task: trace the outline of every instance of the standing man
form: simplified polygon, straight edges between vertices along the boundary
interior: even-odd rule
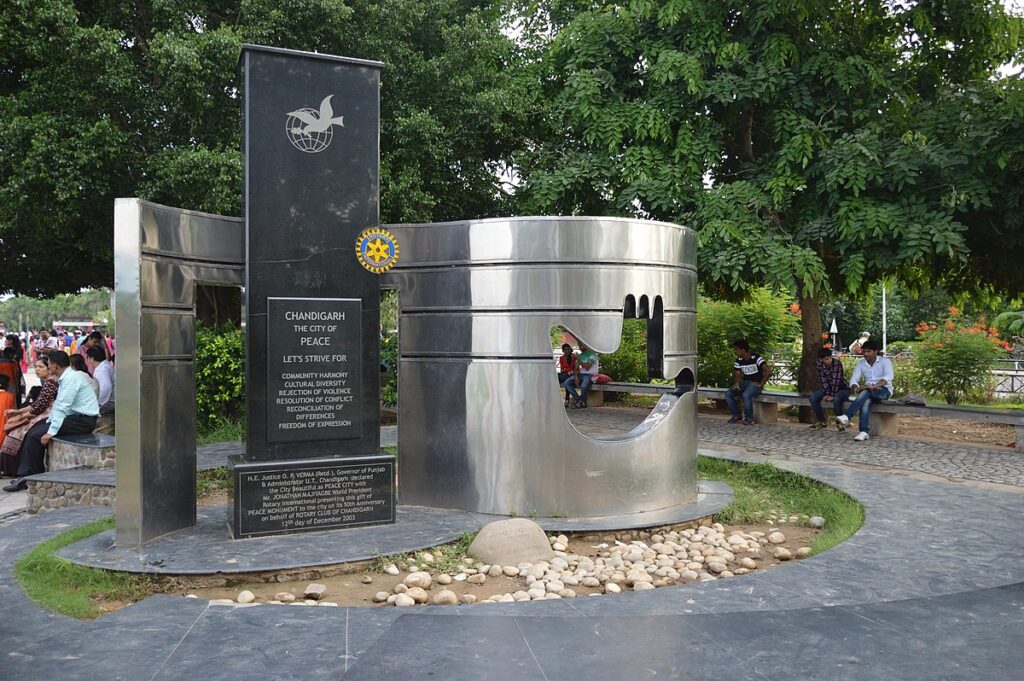
[[[866,331],[862,331],[858,339],[851,343],[848,349],[851,354],[859,356],[863,355],[863,345],[870,339],[870,332]]]
[[[88,378],[88,373],[70,370],[70,356],[61,350],[50,353],[50,372],[60,383],[49,419],[38,423],[29,430],[23,442],[17,478],[2,489],[8,493],[28,489],[25,477],[45,472],[45,450],[53,436],[92,433],[95,428],[99,411],[99,404]]]
[[[816,420],[809,428],[813,430],[819,430],[827,427],[827,422],[822,402],[832,405],[837,415],[841,413],[843,403],[849,398],[850,392],[845,378],[842,364],[833,356],[831,349],[821,349],[819,353],[819,358],[816,363],[816,368],[821,385],[821,389],[813,393],[810,397],[810,401]]]
[[[730,423],[737,423],[742,421],[744,425],[751,425],[755,424],[753,401],[754,397],[761,393],[770,373],[770,367],[761,356],[751,353],[747,339],[738,339],[733,344],[733,350],[737,358],[734,365],[733,386],[725,393],[725,399],[731,414]],[[737,401],[737,397],[742,397],[745,414],[745,418],[741,415]]]
[[[894,379],[894,369],[889,357],[879,356],[880,346],[877,341],[869,340],[862,345],[863,358],[858,361],[851,378],[851,391],[857,396],[845,413],[836,417],[837,425],[840,431],[845,430],[852,416],[859,412],[859,433],[853,438],[857,441],[869,440],[869,412],[871,403],[885,400],[892,396],[892,383]]]

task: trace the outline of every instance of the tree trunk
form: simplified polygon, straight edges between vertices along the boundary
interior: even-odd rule
[[[801,312],[802,350],[798,378],[798,389],[801,394],[808,394],[819,389],[820,385],[815,366],[819,351],[823,348],[822,333],[821,308],[819,296],[816,294],[809,297],[798,296]],[[801,422],[812,422],[813,416],[809,406],[801,409]]]

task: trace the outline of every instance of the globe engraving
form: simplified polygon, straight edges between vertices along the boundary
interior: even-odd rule
[[[286,131],[289,140],[296,149],[306,153],[317,153],[326,149],[332,141],[333,135],[333,126],[328,126],[326,130],[317,132],[303,132],[308,125],[294,115],[288,114],[286,122]],[[318,118],[319,113],[316,109],[305,108],[298,110]]]

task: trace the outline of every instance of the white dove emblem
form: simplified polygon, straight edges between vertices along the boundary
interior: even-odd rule
[[[296,126],[290,129],[292,133],[298,135],[308,135],[327,131],[333,125],[338,125],[344,127],[344,116],[335,117],[331,101],[333,95],[329,95],[321,101],[318,113],[308,109],[302,109],[287,113],[305,124],[304,126]]]

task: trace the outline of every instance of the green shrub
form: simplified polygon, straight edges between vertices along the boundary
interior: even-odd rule
[[[201,434],[215,429],[223,422],[237,420],[242,411],[244,400],[245,357],[242,330],[231,325],[215,328],[197,325],[195,363],[197,428]]]
[[[645,383],[650,380],[647,371],[647,321],[640,319],[624,319],[621,342],[619,347],[614,353],[600,356],[600,372],[609,375],[614,381]]]
[[[697,316],[697,329],[699,358],[698,369],[698,379],[701,386],[726,387],[731,384],[735,356],[730,345],[737,339],[745,338],[749,341],[752,351],[763,356],[767,356],[784,344],[789,344],[799,332],[799,318],[790,311],[788,299],[765,289],[755,289],[746,302],[736,303],[710,300],[702,296],[698,301]]]
[[[958,315],[955,308],[951,308],[951,317],[942,323],[923,323],[917,327],[921,337],[916,353],[920,382],[925,393],[940,397],[950,404],[957,404],[964,401],[983,403],[991,401],[993,384],[991,369],[994,360],[1005,354],[1005,346],[999,339],[997,330],[986,325],[984,320],[971,324]]]

